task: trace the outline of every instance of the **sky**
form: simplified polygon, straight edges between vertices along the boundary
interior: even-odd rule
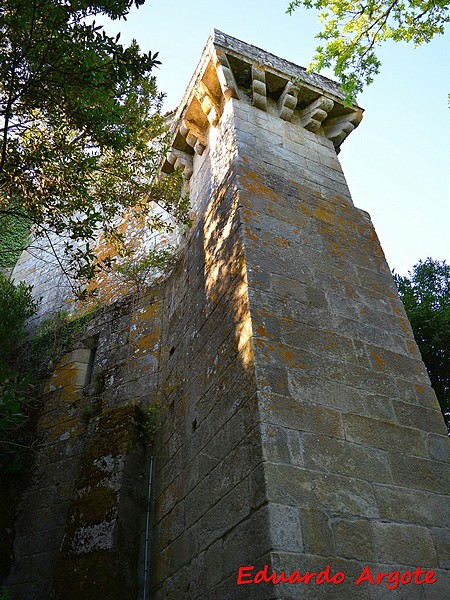
[[[344,142],[339,156],[355,205],[370,213],[390,268],[404,275],[421,259],[450,260],[450,112],[447,97],[450,92],[450,30],[446,34],[417,49],[408,44],[390,43],[378,52],[384,66],[375,80],[356,100],[365,110],[363,122]],[[169,110],[177,106],[196,66],[208,37],[215,28],[295,63],[307,66],[319,41],[314,38],[320,27],[314,12],[298,9],[291,17],[285,13],[289,0],[227,0],[223,2],[200,0],[147,0],[143,7],[132,10],[126,21],[116,21],[105,25],[109,33],[121,33],[121,43],[128,43],[135,38],[143,51],[158,52],[162,65],[155,71],[159,89],[167,94],[164,109]]]

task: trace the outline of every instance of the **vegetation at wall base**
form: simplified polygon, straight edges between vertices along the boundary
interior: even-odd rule
[[[10,600],[10,592],[8,587],[2,586],[4,587],[0,588],[0,600]]]
[[[25,337],[24,322],[33,315],[37,307],[37,301],[33,299],[31,287],[24,284],[15,285],[10,279],[0,273],[0,446],[0,485],[2,492],[0,496],[0,580],[8,574],[13,557],[13,547],[14,517],[16,505],[14,499],[19,496],[24,482],[17,474],[21,474],[29,461],[31,448],[37,441],[28,425],[31,413],[37,406],[33,377],[27,371],[23,372],[17,367],[16,360],[17,351]],[[9,598],[8,588],[2,588],[0,598]]]
[[[444,261],[439,261],[428,258],[424,261],[419,261],[406,278],[394,273],[394,278],[421,353],[446,422],[450,432],[450,266]]]

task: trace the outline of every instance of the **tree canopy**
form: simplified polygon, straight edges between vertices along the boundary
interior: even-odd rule
[[[375,75],[379,73],[381,63],[376,53],[377,48],[386,41],[405,42],[418,46],[431,41],[435,35],[443,34],[445,25],[450,19],[450,0],[356,0],[350,2],[346,0],[292,0],[286,12],[291,13],[298,7],[319,9],[319,19],[323,24],[322,29],[317,36],[325,44],[318,46],[310,68],[320,71],[323,67],[333,67],[335,75],[340,79],[348,101],[353,100],[357,93],[361,92],[364,86],[371,83]]]
[[[32,227],[34,236],[48,237],[56,233],[63,242],[70,274],[85,281],[93,277],[97,269],[110,263],[110,256],[97,261],[92,250],[92,242],[99,230],[120,242],[120,236],[114,226],[114,219],[131,206],[145,214],[155,200],[182,222],[185,218],[185,206],[179,205],[179,181],[176,177],[157,182],[155,178],[166,143],[164,118],[160,114],[162,95],[158,92],[152,70],[159,63],[156,53],[142,53],[135,42],[126,48],[119,43],[119,36],[111,37],[94,20],[99,15],[115,20],[125,18],[133,4],[140,6],[145,0],[4,0],[0,7],[0,218],[0,236],[11,224],[11,217]],[[150,225],[157,228],[163,226],[161,219],[153,218]]]
[[[414,266],[408,277],[403,277],[398,274],[394,275],[397,286],[425,364],[448,426],[450,425],[450,266],[444,261],[438,261],[428,258]]]

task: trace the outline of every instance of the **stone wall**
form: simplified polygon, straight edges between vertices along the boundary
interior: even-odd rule
[[[100,262],[109,257],[115,257],[114,269],[100,270],[85,289],[88,293],[86,299],[80,303],[74,295],[74,290],[81,284],[73,275],[73,267],[64,252],[64,239],[50,232],[46,237],[32,239],[27,249],[23,251],[11,274],[14,281],[23,281],[32,286],[33,297],[39,300],[36,313],[28,322],[28,328],[33,331],[44,321],[60,313],[74,315],[82,313],[99,305],[111,305],[147,285],[151,280],[158,281],[162,275],[157,269],[149,270],[147,276],[136,282],[132,277],[121,276],[118,269],[133,260],[135,264],[147,256],[150,251],[179,245],[180,235],[176,228],[171,231],[153,231],[149,229],[145,218],[128,211],[116,220],[115,228],[124,236],[129,256],[115,256],[116,250],[112,242],[99,232],[96,240],[91,243],[94,253]],[[150,209],[151,215],[157,218],[166,218],[169,222],[174,221],[163,208],[153,204]],[[79,247],[83,250],[83,245],[79,243]]]
[[[201,598],[209,590],[220,597],[224,589],[234,589],[235,572],[232,558],[238,546],[249,548],[250,555],[254,555],[254,528],[261,528],[261,537],[268,537],[268,513],[254,497],[253,475],[263,456],[260,434],[251,324],[241,218],[236,185],[233,116],[230,103],[222,116],[216,144],[213,140],[194,168],[192,195],[198,206],[205,205],[201,190],[206,189],[211,199],[205,211],[198,219],[178,273],[170,280],[164,319],[163,336],[167,359],[163,361],[161,390],[164,398],[165,420],[158,442],[153,517],[155,523],[152,536],[155,540],[152,575],[153,598]],[[202,184],[213,181],[212,186]],[[253,530],[247,528],[251,521]]]
[[[61,359],[47,381],[42,399],[42,412],[37,424],[38,444],[30,483],[18,506],[14,547],[15,564],[7,582],[13,600],[75,599],[136,597],[141,580],[137,577],[140,549],[141,528],[145,502],[144,467],[145,430],[142,425],[147,407],[155,406],[159,377],[159,344],[161,328],[160,316],[162,304],[161,289],[156,287],[148,293],[126,299],[97,311],[85,329],[76,348]]]

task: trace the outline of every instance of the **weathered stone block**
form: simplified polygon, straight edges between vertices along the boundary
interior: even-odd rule
[[[300,520],[300,524],[305,553],[320,556],[327,557],[335,553],[334,539],[329,516],[324,510],[320,510],[317,505],[299,509]],[[319,504],[320,507],[324,506]]]
[[[299,434],[296,430],[292,430],[267,424],[262,424],[261,428],[261,432],[263,444],[263,451],[265,460],[275,463],[279,462],[299,466],[303,466],[303,459]]]
[[[428,431],[434,434],[440,433],[445,434],[445,425],[442,413],[442,411],[418,406],[411,406],[410,404],[403,402],[396,402],[394,405],[395,414],[399,423],[405,426],[412,427],[424,431]]]
[[[316,584],[314,578],[309,584],[299,583],[293,585],[284,583],[277,585],[278,598],[293,600],[301,599],[316,600],[320,598],[328,600],[367,600],[367,590],[361,586],[355,586],[354,583],[362,570],[360,561],[337,558],[329,556],[327,558],[307,553],[303,554],[285,553],[272,553],[272,562],[273,570],[279,573],[284,570],[287,574],[298,570],[303,575],[307,573],[318,573],[330,564],[330,576],[340,572],[344,573],[345,577],[344,581],[338,585],[331,583]]]
[[[281,504],[271,503],[268,508],[269,514],[269,528],[271,539],[272,548],[276,550],[280,549],[292,552],[301,552],[303,548],[300,520],[297,507],[287,506]]]
[[[431,433],[428,437],[428,449],[430,458],[437,461],[450,462],[450,445],[449,441],[448,436],[440,435]]]
[[[374,485],[374,490],[381,518],[393,521],[399,521],[427,525],[439,525],[443,524],[443,517],[441,503],[439,497],[433,494],[407,488],[397,487],[393,487],[385,485]]]
[[[325,511],[333,517],[345,517],[353,515],[368,518],[375,518],[379,516],[379,512],[373,490],[372,484],[362,479],[350,478],[334,475],[319,473],[311,473],[312,481],[312,488],[314,495],[314,502],[318,504]]]
[[[244,521],[239,524],[224,540],[224,571],[225,575],[231,575],[236,578],[239,566],[243,565],[248,563],[249,555],[249,548],[251,548],[254,560],[271,549],[273,543],[271,537],[271,514],[270,510],[267,506],[261,508]]]
[[[259,395],[261,409],[264,421],[272,424],[286,427],[302,431],[320,433],[334,437],[340,438],[344,437],[340,414],[336,411],[332,409],[328,409],[323,406],[315,406],[306,402],[302,402],[302,398],[294,398],[291,396],[282,396],[278,394],[269,394],[262,391]]]
[[[332,527],[336,546],[337,555],[350,559],[355,559],[361,561],[371,561],[375,555],[374,540],[373,530],[371,522],[367,520],[350,521],[346,520],[339,520],[334,522]]]
[[[384,451],[372,447],[323,436],[319,437],[313,434],[304,434],[302,440],[306,466],[312,469],[375,481],[380,482],[389,482],[393,480],[387,455]]]
[[[349,441],[388,450],[394,447],[400,450],[416,456],[427,457],[426,441],[422,432],[414,428],[406,428],[395,424],[380,420],[368,418],[358,415],[352,415],[348,414],[343,417],[346,436]]]
[[[390,523],[373,522],[373,535],[375,550],[378,555],[380,561],[393,564],[400,563],[406,564],[414,566],[419,565],[425,565],[429,568],[438,567],[438,561],[436,552],[431,534],[427,528],[410,525]]]
[[[413,489],[419,489],[428,490],[440,494],[447,494],[450,484],[450,474],[447,464],[438,462],[391,452],[389,456],[389,461],[392,471],[393,481],[401,486],[408,486]]]
[[[431,533],[438,559],[439,567],[443,569],[450,569],[450,538],[447,529],[443,528],[432,528]]]
[[[450,577],[448,569],[445,571],[438,569],[435,570],[437,581],[435,584],[427,586],[428,587],[423,586],[424,588],[423,592],[426,600],[433,600],[440,597],[444,597],[448,594],[448,590],[450,587]]]
[[[249,516],[251,509],[249,499],[249,481],[246,479],[235,487],[207,512],[199,519],[199,543],[201,547],[207,547],[216,540],[222,538],[240,522]]]
[[[223,540],[220,538],[208,547],[207,554],[206,568],[207,578],[207,584],[209,588],[211,588],[220,583],[223,577]]]

